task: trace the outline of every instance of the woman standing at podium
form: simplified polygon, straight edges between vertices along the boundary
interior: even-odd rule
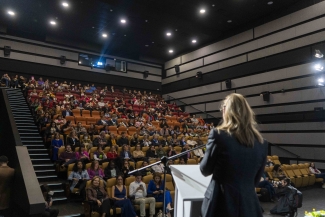
[[[259,182],[265,167],[267,152],[267,142],[263,140],[261,135],[256,128],[257,125],[255,119],[254,114],[248,103],[242,95],[233,93],[227,96],[223,102],[221,109],[223,113],[223,122],[217,127],[210,132],[205,155],[200,165],[201,172],[205,176],[213,175],[209,186],[205,194],[205,198],[201,209],[202,217],[224,216],[231,217],[247,216],[252,217],[262,217],[261,208],[255,191],[255,187]]]

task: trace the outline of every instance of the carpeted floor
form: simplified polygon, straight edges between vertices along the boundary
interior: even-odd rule
[[[314,208],[317,210],[325,209],[325,189],[320,188],[318,184],[317,186],[310,187],[305,189],[300,189],[300,190],[303,194],[303,207],[299,209],[298,210],[298,217],[304,217],[305,210],[306,211],[310,211]],[[74,214],[81,214],[81,216],[84,212],[81,202],[71,202],[67,204],[56,205],[52,207],[60,210],[60,212],[59,216],[77,216]],[[276,203],[268,202],[261,202],[261,205],[265,211],[263,216],[268,217],[275,217],[279,215],[271,215],[269,211],[274,207]]]

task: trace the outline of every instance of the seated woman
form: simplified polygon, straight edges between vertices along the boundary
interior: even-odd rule
[[[57,134],[56,132],[54,138],[51,143],[52,149],[52,161],[57,161],[58,159],[58,151],[60,147],[64,145],[62,139],[60,139],[60,135],[57,131]]]
[[[70,174],[68,178],[69,181],[72,181],[70,186],[70,190],[73,191],[74,188],[79,188],[80,195],[82,196],[85,201],[85,189],[87,180],[89,180],[89,176],[87,171],[85,168],[85,166],[82,161],[78,160],[74,165],[73,170]]]
[[[153,137],[153,139],[151,141],[151,145],[158,146],[159,144],[158,136],[159,138],[158,134],[154,134]]]
[[[98,135],[99,133],[94,124],[92,123],[91,123],[87,131],[87,132],[92,139],[94,135]]]
[[[57,126],[55,122],[51,122],[50,126],[48,127],[47,128],[45,132],[46,136],[46,139],[51,139],[53,134],[54,136],[55,134],[55,133],[59,132],[59,128]]]
[[[88,200],[94,202],[93,210],[101,215],[101,217],[106,217],[107,215],[110,216],[110,204],[109,197],[106,191],[103,187],[104,186],[100,186],[100,177],[96,176],[94,176],[91,181],[91,186],[86,189],[87,195]]]
[[[259,183],[258,183],[257,187],[260,188],[266,188],[269,194],[270,198],[272,202],[276,201],[275,190],[272,184],[272,183],[269,182],[269,178],[267,177],[266,177],[265,173],[263,173]]]
[[[153,178],[154,179],[149,182],[147,193],[152,195],[156,200],[156,202],[163,202],[164,195],[164,183],[161,178],[161,175],[158,173],[154,173]],[[165,198],[166,212],[168,217],[170,217],[170,211],[172,210],[171,206],[172,200],[170,193],[170,192],[166,187]]]
[[[134,170],[134,167],[130,165],[129,161],[128,160],[124,160],[124,163],[122,167],[122,172],[125,178],[129,177],[131,175],[128,175],[129,172]]]
[[[151,167],[147,167],[147,168],[140,171],[142,176],[143,177],[149,175],[150,175],[155,172],[153,170]],[[141,167],[144,167],[149,165],[148,161],[144,160]]]
[[[107,157],[103,150],[101,146],[98,146],[96,151],[93,155],[94,159],[95,160],[99,161],[100,164],[103,162],[107,161]]]
[[[116,137],[114,133],[112,133],[110,134],[110,138],[107,142],[107,144],[109,147],[116,146],[117,146],[117,141]]]
[[[119,168],[115,166],[115,162],[114,161],[110,161],[109,166],[106,167],[104,171],[104,179],[107,180],[112,178],[116,178],[116,177],[120,172]]]
[[[67,144],[71,145],[72,150],[74,151],[76,147],[80,147],[80,142],[75,130],[72,130],[70,133],[68,138],[67,139]]]
[[[87,171],[89,175],[90,180],[91,179],[96,176],[100,177],[100,179],[104,181],[104,187],[106,187],[106,182],[104,180],[104,172],[99,166],[99,162],[96,160],[92,162],[90,167]]]
[[[272,174],[273,178],[277,178],[281,180],[282,179],[286,178],[286,176],[282,170],[281,165],[277,164],[275,165],[274,166],[272,172]]]
[[[123,176],[121,175],[117,175],[116,180],[116,185],[112,187],[112,199],[116,200],[115,201],[115,205],[116,207],[120,207],[122,208],[122,212],[121,217],[137,217],[137,216],[134,210],[133,206],[131,202],[127,197],[127,192],[126,187],[127,186],[123,185]]]
[[[89,154],[84,144],[81,144],[79,149],[77,153],[76,151],[76,159],[79,160],[83,161],[84,165],[85,164],[90,162],[89,158]]]
[[[134,133],[132,137],[130,142],[130,146],[132,147],[136,146],[139,142],[138,135],[137,133]]]
[[[140,144],[137,144],[135,149],[132,154],[133,154],[133,158],[135,162],[143,160],[145,156],[141,149],[141,148]]]
[[[176,155],[176,153],[173,146],[171,145],[169,145],[168,148],[166,155],[167,153],[167,157],[170,157]]]
[[[152,159],[156,159],[157,157],[157,155],[156,150],[154,145],[151,145],[149,150],[147,150],[146,155],[146,156],[148,159],[148,160]]]
[[[148,139],[148,135],[147,134],[143,136],[143,140],[141,142],[142,147],[147,147],[151,145],[151,141]]]
[[[84,134],[82,142],[85,146],[87,149],[88,150],[93,147],[93,145],[89,135],[88,134],[87,132],[86,134]]]
[[[325,173],[322,173],[316,168],[314,163],[312,161],[310,164],[309,170],[311,174],[315,174],[315,177],[318,178],[323,178],[323,183],[322,188],[325,188]]]

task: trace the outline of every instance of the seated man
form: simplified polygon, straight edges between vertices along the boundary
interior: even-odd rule
[[[105,137],[105,132],[103,131],[101,131],[98,137],[96,137],[93,141],[93,146],[95,147],[99,147],[99,146],[103,148],[104,149],[107,145],[107,141]]]
[[[121,137],[118,141],[118,145],[121,147],[124,145],[129,145],[129,141],[127,137],[126,138],[126,133],[124,132],[122,132]]]
[[[145,197],[147,196],[146,185],[143,181],[142,183],[142,177],[140,173],[136,173],[138,174],[135,174],[135,181],[130,184],[129,189],[129,195],[131,196],[135,196],[134,204],[140,205],[140,216],[142,217],[146,216],[145,208],[145,204],[147,203],[151,204],[150,205],[149,213],[150,217],[153,217],[155,213],[155,198],[153,197]]]
[[[70,145],[66,145],[65,150],[65,152],[62,152],[59,157],[59,160],[63,161],[62,162],[61,168],[65,167],[67,168],[69,164],[71,164],[75,162],[76,162],[76,156],[75,152],[73,152]]]

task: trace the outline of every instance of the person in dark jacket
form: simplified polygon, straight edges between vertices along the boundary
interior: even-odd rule
[[[201,209],[202,217],[213,217],[217,216],[238,217],[243,216],[258,217],[262,217],[262,211],[254,188],[258,184],[263,173],[266,162],[267,150],[267,143],[262,137],[256,128],[256,123],[253,111],[245,99],[242,95],[233,93],[227,96],[222,105],[221,109],[223,112],[223,122],[216,128],[211,130],[206,148],[206,152],[204,157],[200,164],[200,168],[203,175],[206,176],[213,174],[210,184],[207,189]]]
[[[104,180],[107,180],[112,178],[116,178],[119,173],[120,173],[120,169],[116,166],[114,161],[112,161],[114,160],[110,161],[109,166],[106,167],[104,171]]]
[[[62,111],[62,117],[65,118],[67,116],[74,116],[73,112],[71,110],[69,105],[65,107],[67,108],[66,109]]]
[[[151,145],[149,150],[147,150],[146,155],[147,159],[151,160],[149,159],[153,158],[157,158],[157,153],[154,145]]]
[[[121,147],[124,145],[129,145],[129,141],[127,137],[125,132],[122,132],[121,137],[118,141],[118,145]]]

